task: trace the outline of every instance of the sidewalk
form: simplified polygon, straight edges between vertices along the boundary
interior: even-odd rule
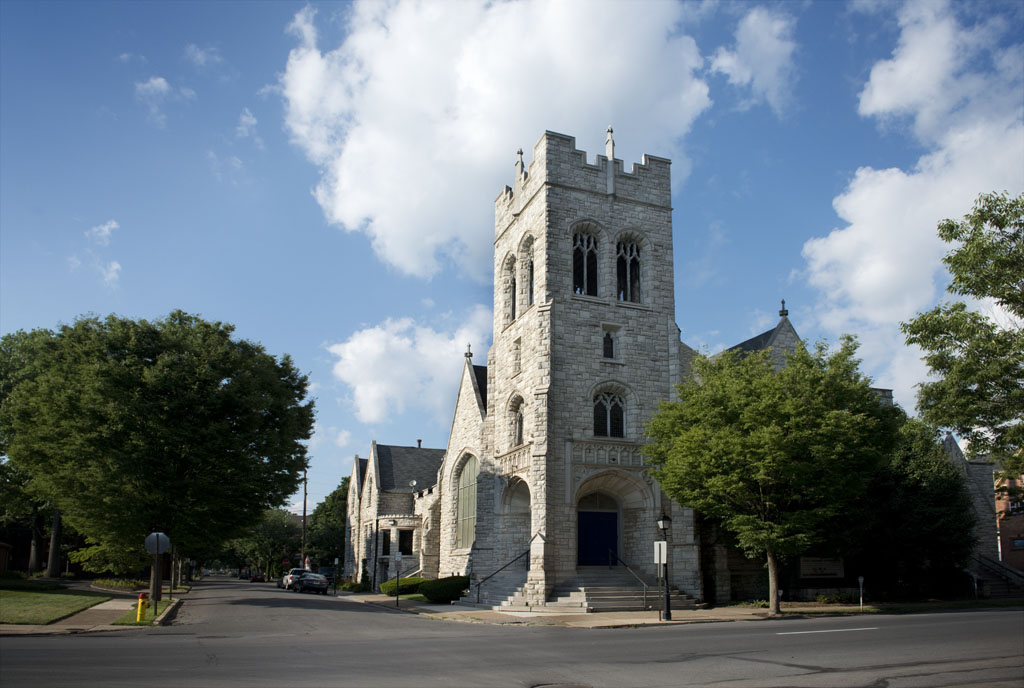
[[[561,626],[581,628],[611,628],[717,622],[763,620],[768,618],[768,610],[763,608],[734,606],[702,609],[672,610],[672,621],[659,620],[659,611],[638,611],[567,614],[563,612],[536,612],[500,611],[456,604],[436,604],[400,599],[397,609],[402,611],[440,620],[503,625],[530,625]],[[396,610],[395,598],[379,594],[353,594],[345,597],[373,605]],[[798,616],[801,612],[821,614],[821,608],[809,606],[805,609],[798,607],[788,607],[785,611],[786,617]],[[858,613],[858,606],[833,607],[828,610],[836,615]]]
[[[47,625],[0,624],[0,636],[33,635],[64,635],[91,632],[120,631],[143,628],[148,626],[132,626],[112,625],[114,621],[126,613],[137,608],[137,597],[115,597],[64,619]],[[168,607],[155,622],[157,624],[181,603],[181,598],[175,597],[174,604]]]

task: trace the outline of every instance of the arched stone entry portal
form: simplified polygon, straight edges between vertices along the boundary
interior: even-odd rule
[[[529,549],[532,525],[531,496],[528,484],[520,478],[512,478],[503,494],[503,506],[500,517],[499,533],[502,544],[498,563],[503,564]],[[524,556],[515,568],[528,569],[529,558]]]
[[[582,566],[608,565],[615,562],[610,555],[619,556],[619,533],[620,513],[619,504],[615,498],[605,492],[593,492],[581,498],[577,505],[577,565]]]

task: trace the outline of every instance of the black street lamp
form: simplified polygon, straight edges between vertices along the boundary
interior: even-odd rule
[[[668,575],[668,531],[671,525],[671,518],[663,513],[657,521],[657,526],[661,531],[666,544],[665,545],[664,576],[663,577],[665,586],[664,593],[664,620],[672,620],[670,601],[670,593]]]

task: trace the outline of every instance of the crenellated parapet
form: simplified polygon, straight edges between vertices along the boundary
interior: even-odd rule
[[[522,150],[518,150],[512,185],[504,187],[495,202],[496,236],[501,234],[545,186],[556,186],[621,201],[629,201],[669,209],[671,204],[670,160],[645,154],[640,163],[634,163],[630,171],[626,171],[622,160],[614,158],[614,143],[609,126],[605,155],[597,155],[594,165],[587,162],[587,152],[577,149],[574,137],[546,130],[533,148],[533,156],[528,166],[524,163]]]

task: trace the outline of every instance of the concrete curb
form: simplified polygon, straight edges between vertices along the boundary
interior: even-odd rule
[[[179,609],[183,603],[183,598],[179,597],[172,602],[154,621],[152,624],[162,626],[167,625],[173,621],[176,616]]]

